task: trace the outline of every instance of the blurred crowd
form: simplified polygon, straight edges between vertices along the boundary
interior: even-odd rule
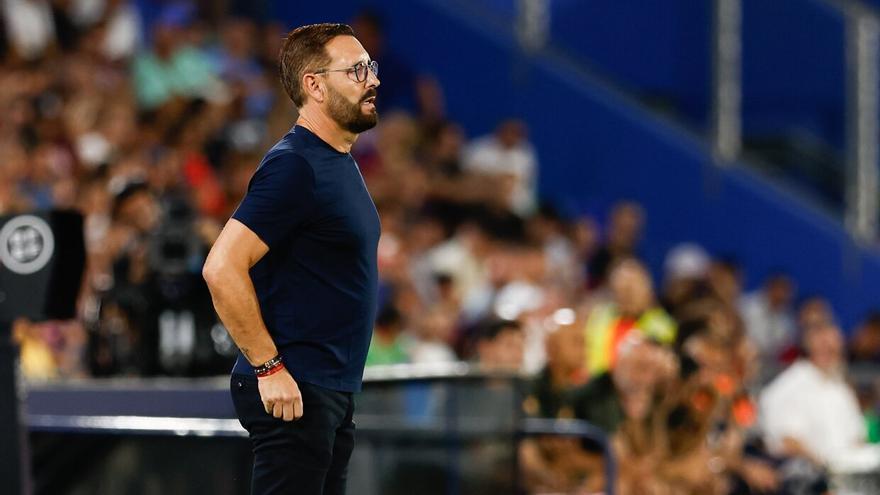
[[[539,162],[523,122],[507,118],[489,135],[471,137],[446,113],[441,86],[401,61],[384,42],[382,19],[367,11],[351,21],[360,41],[381,67],[380,126],[362,135],[352,150],[379,210],[383,231],[379,246],[380,306],[367,365],[469,361],[488,369],[523,372],[532,384],[522,407],[529,416],[588,420],[610,434],[618,462],[620,494],[827,493],[830,472],[862,472],[879,467],[880,458],[871,443],[880,440],[874,386],[849,380],[848,364],[880,364],[880,314],[869,315],[847,343],[828,302],[819,295],[798,296],[796,283],[783,273],[771,274],[759,290],[744,295],[740,265],[733,258],[715,257],[690,242],[671,249],[657,282],[640,259],[641,235],[650,214],[630,200],[617,203],[601,218],[565,215],[535,194]],[[15,323],[24,372],[31,380],[91,376],[209,375],[227,372],[237,351],[215,315],[200,273],[205,254],[241,197],[262,154],[291,127],[297,114],[278,84],[276,58],[286,27],[260,18],[219,14],[212,4],[165,3],[146,24],[136,4],[122,0],[8,0],[3,4],[0,77],[0,215],[50,208],[79,210],[84,216],[88,260],[77,320]],[[534,493],[590,493],[603,487],[602,462],[593,444],[556,439],[525,441],[520,453],[524,478]]]

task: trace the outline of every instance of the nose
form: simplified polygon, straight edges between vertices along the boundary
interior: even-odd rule
[[[372,70],[368,69],[367,71],[366,86],[369,87],[374,87],[372,88],[378,87],[381,83],[378,77]]]

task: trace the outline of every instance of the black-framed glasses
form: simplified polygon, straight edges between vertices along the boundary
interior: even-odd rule
[[[368,70],[372,72],[376,78],[378,75],[379,69],[377,61],[373,60],[366,62],[360,62],[351,67],[343,69],[320,69],[313,72],[317,74],[333,72],[344,72],[348,74],[354,74],[356,82],[364,82],[367,78],[368,74]]]

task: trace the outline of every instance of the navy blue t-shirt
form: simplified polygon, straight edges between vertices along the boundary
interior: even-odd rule
[[[380,230],[378,214],[355,161],[350,154],[339,152],[304,127],[295,125],[266,155],[250,180],[247,193],[232,217],[244,224],[268,245],[270,251],[249,270],[265,324],[294,379],[335,390],[350,392],[359,392],[375,316],[378,285],[377,252]],[[251,365],[239,355],[233,373],[253,373]]]

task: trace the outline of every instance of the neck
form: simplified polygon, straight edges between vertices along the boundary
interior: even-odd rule
[[[829,364],[827,363],[820,363],[813,359],[809,359],[810,363],[825,376],[831,378],[836,378],[842,375],[842,367],[840,363]]]
[[[342,153],[349,153],[358,135],[350,132],[344,129],[324,112],[310,106],[304,106],[300,111],[297,119],[296,124],[306,128],[336,150]]]

